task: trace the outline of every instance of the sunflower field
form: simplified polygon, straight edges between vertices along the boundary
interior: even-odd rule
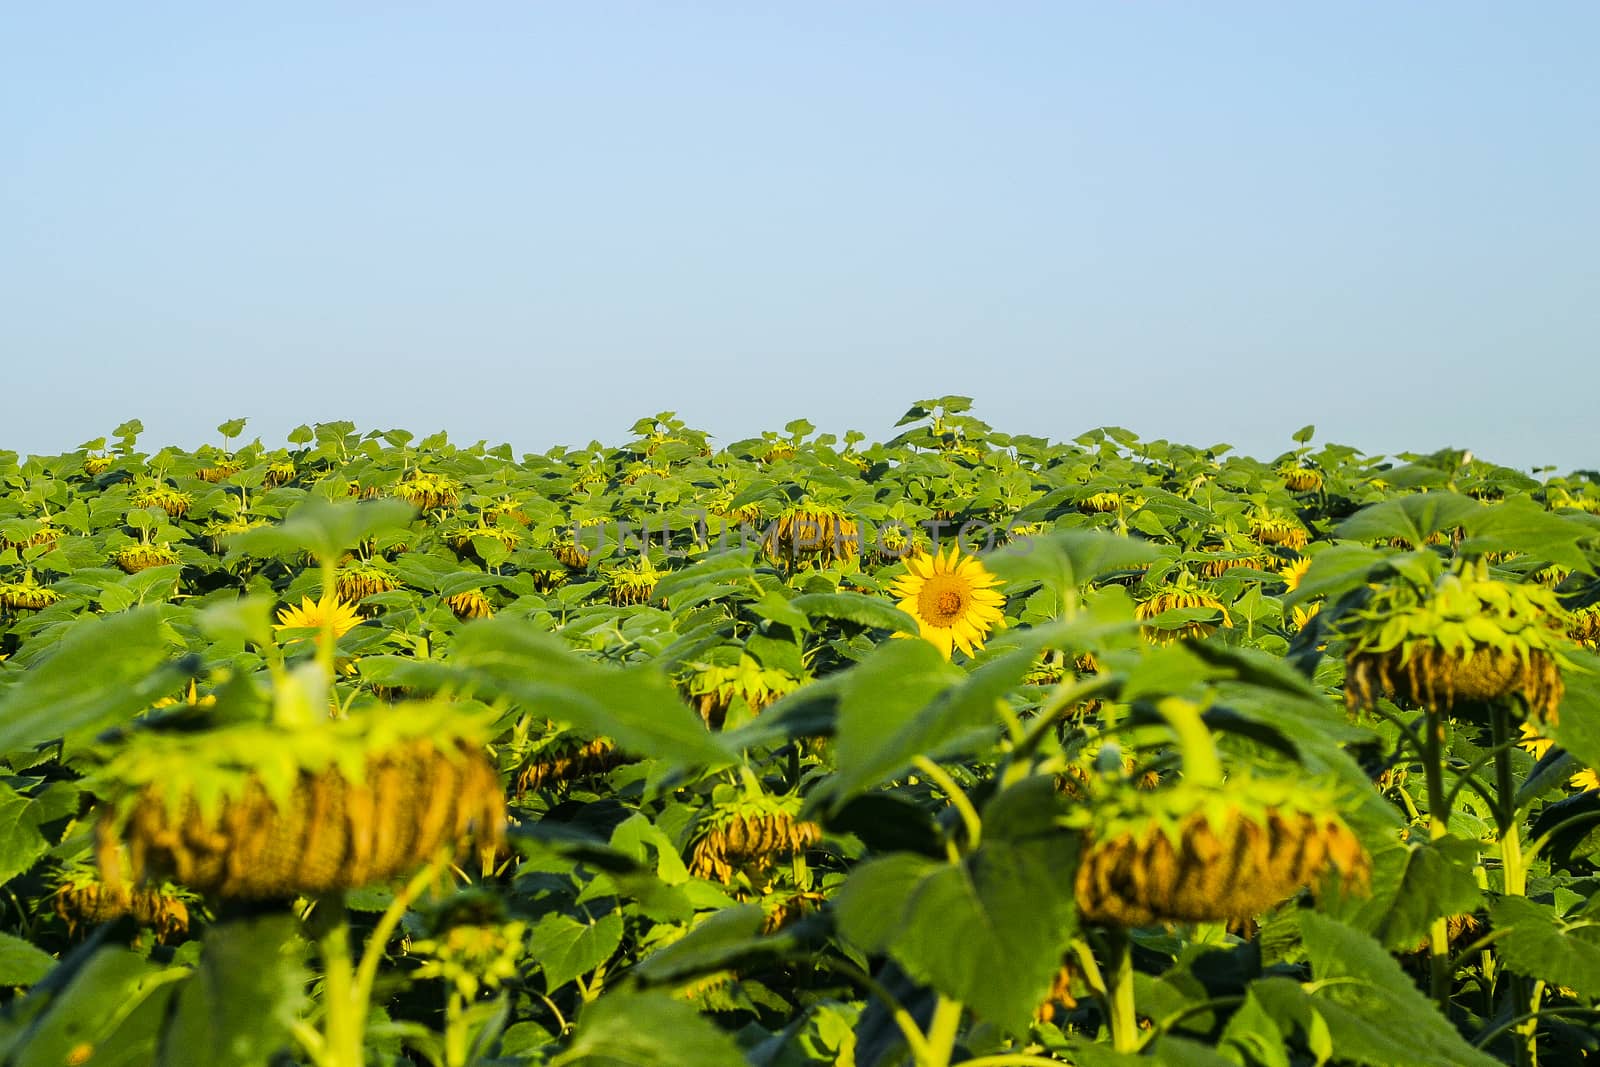
[[[1300,433],[1270,462],[1098,428],[1064,443],[994,431],[958,396],[917,402],[885,443],[820,434],[806,421],[721,447],[668,412],[638,421],[623,444],[531,454],[332,422],[300,428],[274,449],[225,422],[214,445],[142,451],[137,420],[67,455],[0,455],[0,1059],[6,1065],[562,1065],[976,1067],[1152,1062],[1192,1065],[1565,1065],[1600,1060],[1600,472],[1523,474],[1456,451],[1377,458]]]

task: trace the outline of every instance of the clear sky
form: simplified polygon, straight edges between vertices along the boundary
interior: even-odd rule
[[[1400,3],[796,3],[20,4],[0,16],[0,449],[63,451],[137,415],[151,445],[215,442],[214,425],[240,415],[272,446],[297,422],[337,419],[531,448],[623,439],[635,418],[669,409],[727,442],[797,418],[882,439],[911,401],[951,393],[975,396],[975,413],[1003,430],[1064,438],[1107,423],[1170,439],[1276,455],[1302,423],[1372,453],[1460,446],[1509,465],[1600,466],[1600,62],[1600,5],[1591,1]]]

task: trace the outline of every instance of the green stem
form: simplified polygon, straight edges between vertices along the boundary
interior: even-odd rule
[[[928,1029],[925,1050],[925,1058],[919,1060],[919,1067],[949,1067],[956,1043],[963,1010],[962,1002],[940,994]]]
[[[396,894],[375,925],[365,948],[351,988],[351,993],[363,1032],[373,986],[389,940],[410,905],[438,876],[442,865],[447,857],[442,855],[432,860],[414,875]]]
[[[1175,697],[1167,697],[1157,703],[1156,708],[1177,735],[1183,763],[1183,774],[1186,781],[1199,786],[1217,786],[1223,783],[1223,771],[1211,733],[1202,720],[1199,706],[1190,701]]]
[[[357,1008],[353,996],[354,972],[349,943],[349,930],[342,894],[329,894],[320,903],[329,913],[321,917],[327,925],[318,941],[324,969],[323,1009],[324,1063],[329,1067],[364,1067],[364,1041]]]
[[[1442,738],[1444,718],[1430,708],[1424,712],[1423,764],[1428,794],[1428,808],[1430,839],[1437,841],[1448,834],[1449,804],[1443,784]],[[1449,1015],[1452,971],[1450,964],[1447,918],[1439,915],[1431,924],[1429,937],[1430,993],[1444,1014]]]
[[[1137,1053],[1141,1043],[1136,1014],[1133,983],[1132,942],[1127,932],[1119,927],[1108,930],[1108,941],[1113,964],[1106,981],[1109,1022],[1114,1052]]]
[[[1505,700],[1498,700],[1489,707],[1495,756],[1496,790],[1494,809],[1499,831],[1502,869],[1502,892],[1509,896],[1526,896],[1527,874],[1520,841],[1520,824],[1516,804],[1516,789],[1511,762],[1511,732],[1510,711]],[[1537,1063],[1537,1018],[1517,1029],[1522,1040],[1516,1044],[1515,1055],[1518,1067],[1530,1067]],[[1514,1001],[1526,1001],[1530,991],[1524,975],[1514,974],[1510,977]],[[1531,1009],[1536,1012],[1543,988],[1542,983],[1533,991]]]
[[[970,852],[978,847],[981,837],[981,819],[968,797],[951,775],[935,762],[923,755],[917,755],[912,764],[943,790],[951,804],[956,808],[965,826],[968,838],[964,849]]]

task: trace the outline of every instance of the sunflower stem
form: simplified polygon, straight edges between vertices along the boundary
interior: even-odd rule
[[[1220,786],[1223,781],[1223,771],[1211,733],[1202,720],[1199,707],[1192,702],[1175,697],[1168,697],[1158,702],[1156,708],[1177,735],[1182,758],[1183,773],[1186,780],[1197,786]]]
[[[1136,1053],[1141,1043],[1135,1007],[1132,956],[1132,942],[1126,930],[1119,927],[1108,929],[1107,940],[1114,966],[1106,976],[1107,1001],[1113,1050],[1122,1053]]]
[[[981,820],[970,800],[953,777],[943,768],[926,756],[917,755],[912,764],[943,790],[952,806],[956,808],[965,826],[967,837],[964,850],[969,853],[978,847],[981,837]]]
[[[349,942],[350,931],[342,893],[331,893],[320,900],[315,919],[324,926],[318,942],[324,970],[323,999],[323,1062],[328,1067],[364,1067],[364,1043],[359,1011],[353,997],[354,971]]]
[[[963,1009],[963,1002],[940,994],[928,1028],[924,1057],[918,1067],[949,1067],[956,1046]]]
[[[1443,784],[1442,738],[1444,721],[1441,715],[1431,708],[1424,711],[1423,763],[1428,795],[1429,839],[1437,841],[1448,834],[1449,803]],[[1449,1013],[1452,972],[1449,949],[1447,916],[1440,915],[1430,924],[1429,953],[1430,993],[1447,1018]]]
[[[1496,700],[1489,707],[1493,740],[1496,781],[1495,815],[1499,826],[1503,894],[1510,896],[1526,896],[1527,872],[1520,840],[1520,820],[1517,812],[1515,779],[1512,764],[1511,715],[1507,700]],[[1537,1018],[1532,1018],[1516,1030],[1521,1039],[1515,1045],[1517,1067],[1530,1067],[1538,1061],[1537,1038]],[[1511,995],[1515,1003],[1529,1002],[1529,982],[1522,974],[1511,974]],[[1531,1010],[1537,1014],[1543,983],[1532,994]]]

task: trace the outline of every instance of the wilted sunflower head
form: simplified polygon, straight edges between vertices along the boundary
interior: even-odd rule
[[[37,585],[32,571],[24,572],[22,581],[0,581],[0,607],[13,612],[21,610],[35,611],[42,610],[60,601],[61,597],[60,593],[48,587]]]
[[[339,598],[352,604],[359,602],[367,597],[399,588],[401,583],[397,574],[388,564],[378,560],[351,560],[338,568],[335,578],[335,589]]]
[[[180,562],[178,554],[168,546],[138,543],[124,547],[116,552],[113,559],[117,566],[127,573],[131,574],[157,567],[176,564]]]
[[[445,507],[452,507],[458,503],[460,490],[457,483],[445,476],[414,470],[408,477],[395,485],[392,491],[394,495],[425,511]]]
[[[747,654],[741,654],[738,663],[729,665],[704,664],[700,666],[683,681],[684,691],[707,725],[714,729],[721,728],[734,701],[743,698],[751,713],[755,714],[799,686],[800,681],[781,669],[763,667],[761,663]]]
[[[766,796],[741,798],[713,809],[701,824],[701,833],[692,850],[689,869],[695,875],[728,884],[741,874],[756,880],[781,857],[802,853],[821,842],[822,830],[816,823],[797,819],[802,799],[797,795],[781,798]]]
[[[1255,779],[1237,775],[1221,786],[1181,782],[1149,793],[1123,788],[1078,816],[1087,826],[1075,889],[1080,914],[1089,921],[1131,927],[1160,923],[1250,920],[1303,888],[1320,888],[1330,881],[1343,889],[1364,890],[1370,879],[1370,861],[1363,845],[1339,815],[1336,796],[1300,781]]]
[[[214,551],[222,552],[227,537],[266,525],[268,520],[241,516],[235,516],[231,518],[214,520],[206,524],[203,533],[211,542]]]
[[[1305,527],[1295,519],[1278,516],[1269,515],[1253,517],[1250,521],[1251,535],[1262,544],[1279,546],[1297,551],[1303,549],[1308,543],[1309,535]]]
[[[1078,506],[1081,511],[1088,513],[1107,513],[1117,511],[1122,504],[1122,496],[1115,492],[1098,492],[1089,495],[1080,500]]]
[[[1436,711],[1448,711],[1459,700],[1490,702],[1515,694],[1523,698],[1534,721],[1555,721],[1564,688],[1560,670],[1568,665],[1567,615],[1552,590],[1536,585],[1515,585],[1488,577],[1487,565],[1480,561],[1443,572],[1430,587],[1402,577],[1379,589],[1364,606],[1340,614],[1332,633],[1348,642],[1346,696],[1350,708],[1370,706],[1381,692],[1400,695]]]
[[[1144,623],[1141,633],[1154,644],[1168,644],[1175,641],[1204,638],[1216,631],[1219,622],[1222,627],[1232,628],[1231,618],[1226,606],[1210,591],[1196,582],[1188,570],[1181,570],[1173,581],[1153,591],[1135,604],[1135,617]]]
[[[160,509],[171,518],[181,517],[192,507],[193,501],[189,495],[164,485],[153,485],[137,491],[133,495],[131,501],[135,507]]]
[[[1323,476],[1321,472],[1313,468],[1296,465],[1280,467],[1277,472],[1284,481],[1287,488],[1293,492],[1314,492],[1322,488]]]
[[[110,468],[112,461],[111,456],[98,454],[90,454],[84,458],[84,472],[91,476],[98,476]]]
[[[110,885],[168,879],[204,894],[237,899],[273,899],[362,887],[403,874],[449,849],[497,847],[504,832],[504,797],[497,771],[482,746],[492,728],[489,717],[448,702],[388,705],[375,712],[293,725],[253,721],[234,722],[203,731],[141,731],[110,760],[100,776],[107,800],[95,832],[101,877]]]
[[[353,605],[343,600],[334,592],[327,592],[317,601],[312,601],[309,596],[303,597],[300,606],[286,606],[277,613],[276,631],[318,631],[314,634],[287,634],[285,644],[292,644],[310,637],[320,641],[322,628],[326,625],[330,627],[335,641],[364,621]]]
[[[895,580],[891,591],[899,598],[899,607],[918,621],[919,635],[895,634],[899,637],[919,636],[935,644],[947,659],[957,647],[970,656],[984,645],[990,632],[1003,623],[1004,595],[992,588],[1000,582],[976,557],[961,557],[958,545],[952,544],[946,552],[917,553],[906,560],[907,573]]]
[[[649,602],[661,574],[647,556],[640,554],[634,561],[622,564],[610,569],[606,574],[611,602],[618,606],[641,604]]]
[[[825,565],[836,559],[851,559],[859,554],[861,542],[859,526],[841,506],[817,501],[808,501],[789,505],[779,512],[763,541],[764,550],[772,561],[794,563],[802,557]]]
[[[514,787],[519,795],[526,792],[567,787],[604,774],[630,761],[609,738],[589,738],[564,730],[552,730],[548,735],[536,743],[529,752],[517,774]]]
[[[463,591],[445,598],[447,605],[459,620],[465,621],[492,617],[493,607],[487,595],[480,589],[475,588]]]

